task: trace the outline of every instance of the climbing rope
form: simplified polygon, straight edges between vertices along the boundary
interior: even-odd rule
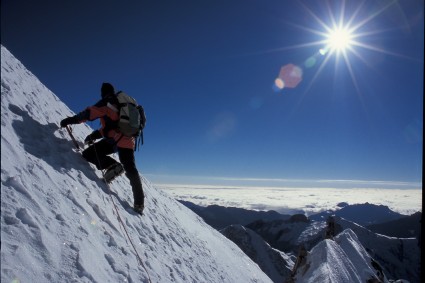
[[[110,197],[117,215],[117,219],[118,219],[125,232],[125,234],[130,243],[134,250],[138,261],[147,274],[149,283],[152,283],[150,277],[149,273],[138,252],[130,236],[125,226],[119,213],[117,205],[116,205],[112,195],[112,191],[108,183],[105,178],[105,174],[104,170],[101,170],[103,179],[108,189],[108,193]],[[80,150],[79,146],[74,137],[72,134],[72,130],[68,125],[66,128],[74,143],[78,150]],[[93,144],[95,152],[96,158],[99,165],[100,163],[99,157],[98,155],[95,144]]]

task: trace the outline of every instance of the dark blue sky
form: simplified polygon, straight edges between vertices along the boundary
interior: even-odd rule
[[[362,23],[356,31],[361,46],[353,46],[354,52],[347,51],[347,63],[343,56],[319,56],[318,51],[325,46],[308,44],[324,38],[315,31],[325,32],[317,18],[330,27],[332,16],[339,21],[342,1],[255,1],[251,0],[221,1],[36,1],[4,0],[1,4],[1,42],[76,113],[99,99],[101,82],[107,81],[134,96],[145,108],[148,119],[145,135],[145,144],[137,155],[139,168],[156,182],[171,181],[164,175],[187,176],[206,176],[243,178],[383,180],[394,181],[420,182],[422,178],[423,59],[424,45],[424,4],[421,0],[390,1],[373,0],[365,1],[347,1],[344,14],[346,21],[357,11],[352,25]],[[303,79],[297,87],[276,92],[272,87],[281,67],[289,63],[297,64],[303,71]],[[317,63],[306,68],[306,59],[314,55]],[[97,121],[90,126],[97,128]]]

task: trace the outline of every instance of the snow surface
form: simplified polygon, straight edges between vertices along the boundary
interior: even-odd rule
[[[253,231],[241,225],[237,224],[235,225],[231,225],[219,231],[237,244],[251,259],[258,263],[260,267],[275,283],[279,283],[283,282],[290,277],[292,269],[294,265],[293,259],[285,253],[273,248],[267,243],[257,234]]]
[[[306,263],[298,269],[295,282],[300,283],[314,283],[318,282],[327,283],[364,283],[373,278],[378,279],[377,271],[371,264],[372,260],[357,238],[356,234],[351,229],[346,229],[335,238],[335,241],[327,239],[321,242],[313,248],[307,257]],[[383,282],[388,282],[385,276]]]
[[[420,273],[420,267],[421,261],[420,256],[420,248],[418,245],[418,240],[415,238],[398,238],[377,234],[360,225],[342,218],[335,217],[335,222],[344,230],[349,229],[355,233],[362,245],[376,261],[380,262],[385,274],[390,278],[401,278],[409,280],[409,282],[421,282]]]
[[[133,213],[129,205],[133,199],[128,179],[121,177],[112,183],[112,195],[101,179],[100,173],[87,163],[75,149],[67,133],[58,127],[59,120],[74,114],[2,45],[1,50],[1,233],[1,282],[148,282],[148,275],[152,282],[272,282],[234,243],[209,226],[191,211],[143,178],[143,185],[146,196],[145,215],[141,216]],[[146,268],[147,272],[140,265],[114,210],[114,203]],[[81,141],[93,130],[84,124],[73,127],[75,137]]]

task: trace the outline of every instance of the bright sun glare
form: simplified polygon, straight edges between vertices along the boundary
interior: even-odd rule
[[[326,39],[328,49],[332,51],[340,52],[344,52],[347,48],[351,48],[350,47],[353,42],[352,40],[353,36],[349,29],[345,28],[334,28],[336,29],[330,31],[327,36],[327,41]]]
[[[297,45],[283,48],[284,50],[288,49],[315,46],[320,46],[318,52],[307,58],[304,63],[304,68],[318,67],[308,86],[306,91],[309,89],[327,64],[333,57],[335,60],[335,72],[339,64],[343,63],[347,68],[357,92],[360,94],[360,89],[355,75],[354,66],[355,62],[360,60],[367,65],[369,64],[363,55],[363,51],[365,50],[399,56],[401,55],[368,43],[368,39],[381,32],[381,31],[368,25],[372,22],[385,11],[393,6],[398,9],[397,0],[383,2],[372,11],[368,10],[367,1],[351,2],[347,0],[331,2],[341,4],[331,6],[330,2],[325,2],[324,8],[328,15],[321,17],[301,1],[301,3],[305,9],[315,21],[315,27],[295,25],[299,28],[319,36],[318,40]],[[279,90],[290,86],[287,82],[292,78],[284,78],[280,75],[273,85]]]
[[[339,2],[341,5],[333,10],[329,3],[325,6],[328,13],[328,17],[321,18],[316,14],[307,6],[303,5],[306,10],[315,20],[318,25],[317,28],[311,28],[304,26],[298,26],[301,28],[322,37],[322,40],[302,44],[297,47],[313,46],[317,45],[322,46],[318,51],[319,55],[323,56],[321,63],[310,83],[308,87],[309,88],[324,68],[331,58],[336,57],[335,71],[342,58],[349,72],[356,89],[360,93],[353,66],[354,59],[359,59],[368,65],[366,60],[362,55],[362,49],[394,55],[393,53],[378,47],[366,43],[366,39],[370,36],[377,34],[380,30],[372,29],[367,25],[391,6],[396,4],[396,1],[392,1],[384,2],[377,10],[372,13],[364,13],[366,6],[366,1],[354,6],[346,7],[348,1],[344,0]],[[319,62],[319,57],[313,55],[306,60],[305,67],[310,68]]]

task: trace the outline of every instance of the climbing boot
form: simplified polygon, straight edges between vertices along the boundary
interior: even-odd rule
[[[144,206],[143,204],[137,205],[135,203],[133,210],[134,208],[134,211],[142,215],[143,215]]]
[[[109,167],[104,175],[105,180],[107,183],[111,183],[115,178],[119,176],[124,172],[124,168],[123,167],[120,163],[115,163],[117,164],[114,164]]]

